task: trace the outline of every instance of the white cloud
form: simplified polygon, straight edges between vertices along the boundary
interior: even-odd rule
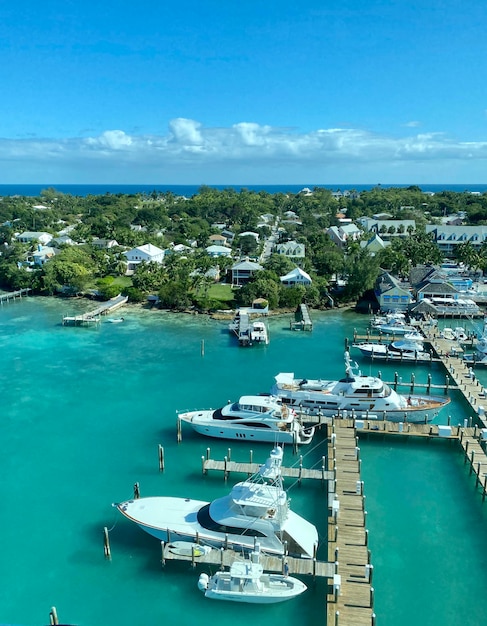
[[[404,126],[410,128],[416,128],[420,126],[421,126],[421,122],[417,121],[409,121],[405,123]]]
[[[292,175],[299,181],[303,179],[301,172],[343,172],[348,170],[351,176],[361,172],[375,180],[383,180],[382,171],[412,172],[408,180],[419,179],[416,174],[425,175],[427,163],[431,172],[444,173],[447,161],[451,170],[475,166],[478,170],[464,169],[466,173],[482,172],[487,158],[487,141],[459,141],[441,133],[414,133],[406,130],[403,136],[390,136],[352,128],[323,128],[304,133],[292,128],[283,128],[249,122],[240,122],[228,127],[204,127],[200,122],[182,117],[169,121],[168,133],[160,135],[129,134],[121,130],[107,130],[98,135],[87,138],[53,139],[0,139],[0,158],[5,182],[19,173],[47,169],[59,180],[74,181],[117,177],[129,182],[163,177],[168,182],[176,175],[181,180],[191,178],[188,182],[206,180],[206,173],[212,176],[216,173],[223,182],[234,181],[236,176],[262,180],[266,177],[272,183],[277,173],[285,181]]]

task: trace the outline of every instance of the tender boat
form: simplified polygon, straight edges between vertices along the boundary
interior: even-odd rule
[[[139,525],[146,532],[163,541],[179,541],[198,542],[205,545],[253,550],[255,541],[260,543],[262,551],[280,555],[287,551],[292,555],[309,558],[313,558],[318,542],[318,534],[315,526],[297,514],[291,511],[287,494],[283,487],[281,471],[283,452],[282,447],[274,447],[266,462],[254,476],[234,486],[229,494],[211,502],[175,497],[151,497],[128,500],[114,505],[125,517]]]
[[[249,395],[240,397],[239,402],[229,403],[225,406],[216,410],[203,410],[179,413],[178,419],[191,425],[194,430],[200,434],[218,438],[277,443],[310,444],[315,432],[313,427],[304,428],[298,419],[295,411],[282,404],[281,399],[270,396],[263,396]]]
[[[405,318],[405,314],[398,312],[391,312],[386,314],[383,316],[378,316],[374,317],[371,323],[372,329],[380,333],[399,335],[404,335],[415,331],[414,327],[406,323]]]
[[[352,365],[348,351],[345,354],[346,377],[339,380],[319,380],[298,379],[291,373],[281,373],[275,377],[276,382],[271,390],[271,394],[280,397],[284,403],[313,415],[342,416],[354,415],[361,418],[374,419],[385,419],[398,422],[402,421],[417,422],[431,421],[450,401],[449,397],[426,395],[410,395],[406,397],[399,394],[378,377],[362,376],[356,363]]]
[[[264,573],[263,567],[260,561],[259,545],[255,550],[251,552],[249,559],[234,561],[231,566],[229,571],[218,571],[211,577],[204,573],[200,575],[198,582],[198,588],[203,591],[206,597],[211,599],[262,604],[276,603],[292,599],[303,593],[307,588],[303,582],[296,578],[286,575],[274,573]]]
[[[107,320],[105,321],[112,323],[120,323],[124,322],[124,318],[122,317],[118,318],[107,318]]]

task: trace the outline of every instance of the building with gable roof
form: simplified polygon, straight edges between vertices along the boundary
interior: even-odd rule
[[[129,251],[123,253],[127,260],[127,272],[132,272],[136,270],[138,265],[142,262],[148,262],[163,263],[164,259],[164,251],[151,243],[134,248]]]
[[[310,276],[305,271],[298,267],[294,268],[294,269],[284,276],[280,277],[281,283],[285,286],[289,286],[289,287],[298,285],[307,286],[312,284],[312,280]]]

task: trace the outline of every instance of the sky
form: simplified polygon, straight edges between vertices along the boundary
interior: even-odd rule
[[[99,183],[154,184],[483,184],[487,180],[487,2],[480,0],[263,0],[130,0],[11,0],[0,5],[0,184],[92,184]]]

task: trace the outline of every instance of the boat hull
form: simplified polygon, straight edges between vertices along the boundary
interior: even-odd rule
[[[252,524],[252,517],[248,521],[249,526],[242,528],[242,534],[233,534],[209,530],[200,525],[197,518],[197,512],[209,503],[187,498],[165,497],[161,496],[135,499],[113,505],[127,518],[135,523],[143,530],[161,541],[168,542],[200,542],[204,545],[219,548],[226,546],[230,548],[241,548],[251,551],[255,545],[255,537],[247,531]],[[283,535],[289,535],[289,545],[293,536],[299,534],[300,540],[301,552],[295,555],[310,559],[318,542],[318,535],[315,527],[309,522],[292,511],[288,511],[287,523],[282,527]],[[285,547],[275,533],[264,536],[259,536],[259,541],[262,551],[274,554],[282,555],[285,551]]]
[[[330,417],[336,416],[345,418],[354,416],[359,419],[368,419],[387,420],[395,422],[426,423],[432,421],[446,405],[450,402],[449,398],[441,398],[434,396],[412,396],[412,402],[419,404],[411,406],[389,410],[385,410],[375,407],[372,403],[354,406],[349,405],[340,407],[328,408],[324,406],[319,407],[316,403],[310,404],[304,399],[295,398],[293,399],[283,399],[283,401],[304,412],[308,415]]]
[[[311,442],[312,436],[304,440],[297,432],[289,431],[281,431],[261,428],[257,429],[245,428],[240,425],[234,425],[226,424],[222,427],[219,425],[208,425],[192,423],[193,429],[199,434],[216,438],[229,439],[233,439],[241,441],[252,441],[274,443],[292,443],[307,444]]]

